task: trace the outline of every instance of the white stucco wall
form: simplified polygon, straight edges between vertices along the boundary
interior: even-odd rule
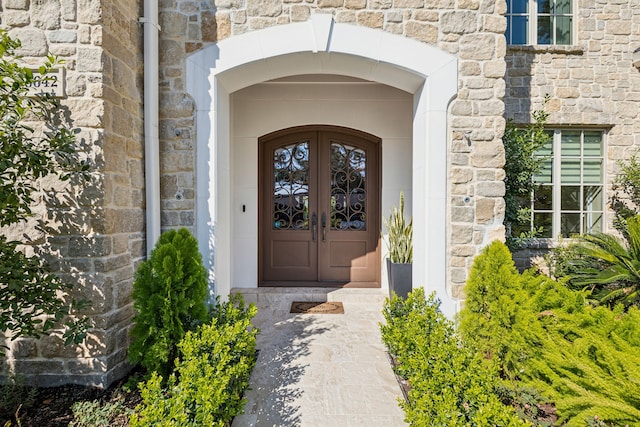
[[[406,166],[412,164],[412,126],[413,95],[406,92],[380,84],[351,79],[337,79],[332,76],[323,76],[324,83],[312,76],[306,79],[302,77],[287,81],[269,82],[252,86],[232,94],[231,101],[232,129],[231,133],[232,221],[232,263],[231,281],[232,287],[257,287],[258,272],[258,137],[274,131],[299,125],[322,124],[348,127],[370,133],[382,139],[382,217],[388,216],[391,206],[398,203],[399,192],[404,190],[406,197],[406,213],[411,215],[411,201],[412,175],[411,168]],[[383,287],[387,287],[386,273],[381,275]],[[383,244],[383,257],[386,249]],[[244,204],[246,211],[241,211]]]

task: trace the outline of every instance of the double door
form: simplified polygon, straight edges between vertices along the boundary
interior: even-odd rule
[[[379,167],[380,141],[366,134],[349,130],[323,127],[309,127],[270,135],[260,139],[261,176],[260,183],[260,238],[261,283],[266,284],[272,283],[298,285],[321,282],[328,284],[379,287],[380,266],[379,255],[380,228]]]

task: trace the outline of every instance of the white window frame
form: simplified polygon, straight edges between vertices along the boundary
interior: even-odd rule
[[[527,11],[524,13],[517,13],[515,14],[511,12],[509,6],[513,0],[507,0],[507,9],[506,18],[508,19],[513,16],[524,16],[528,17],[526,42],[521,44],[512,44],[508,33],[504,33],[507,38],[507,45],[516,46],[569,46],[575,44],[577,29],[577,4],[579,0],[571,0],[571,10],[570,15],[558,15],[561,16],[572,16],[570,42],[567,44],[558,44],[554,42],[547,44],[538,44],[538,0],[528,0]],[[550,0],[555,3],[556,0]],[[551,13],[552,17],[555,14]]]
[[[566,128],[548,129],[548,131],[553,132],[552,139],[552,204],[551,208],[552,218],[552,230],[550,239],[556,239],[562,235],[561,225],[562,215],[562,168],[562,158],[561,145],[563,132],[573,132],[578,131],[581,133],[580,150],[581,148],[580,156],[575,158],[583,165],[585,159],[594,159],[597,157],[585,157],[583,152],[584,148],[584,132],[600,132],[602,136],[602,152],[600,158],[602,159],[601,180],[600,184],[602,187],[602,232],[606,232],[607,216],[607,163],[606,159],[607,147],[607,131],[604,129],[588,128]],[[582,205],[581,200],[580,219],[580,224],[579,228],[581,233],[585,230],[584,224],[585,218],[589,213]],[[531,213],[531,229],[533,230],[535,226],[534,217],[534,194],[532,194]],[[581,197],[582,195],[582,189],[587,185],[584,181],[584,176],[582,168],[580,172],[580,177]],[[544,210],[538,210],[537,212],[544,212]]]

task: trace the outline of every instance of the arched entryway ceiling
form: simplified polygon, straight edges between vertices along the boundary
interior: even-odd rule
[[[444,312],[451,316],[456,310],[456,302],[447,292],[446,220],[447,140],[447,107],[457,91],[457,61],[455,57],[436,48],[409,38],[355,25],[336,23],[331,15],[314,15],[306,22],[277,26],[232,37],[206,47],[187,58],[187,90],[196,103],[197,165],[196,232],[205,261],[210,267],[218,295],[227,295],[232,282],[230,225],[232,220],[230,201],[231,184],[230,169],[230,94],[251,85],[283,77],[306,74],[329,74],[350,76],[385,84],[411,93],[414,98],[413,125],[413,174],[414,254],[415,258],[413,275],[415,284],[437,292]]]

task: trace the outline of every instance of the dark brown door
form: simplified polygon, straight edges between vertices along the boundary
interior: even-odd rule
[[[380,211],[379,184],[379,140],[363,133],[336,128],[322,127],[308,127],[269,135],[260,139],[261,176],[260,189],[261,198],[260,225],[261,243],[261,283],[295,285],[318,283],[357,286],[379,286],[380,265],[379,256]]]

